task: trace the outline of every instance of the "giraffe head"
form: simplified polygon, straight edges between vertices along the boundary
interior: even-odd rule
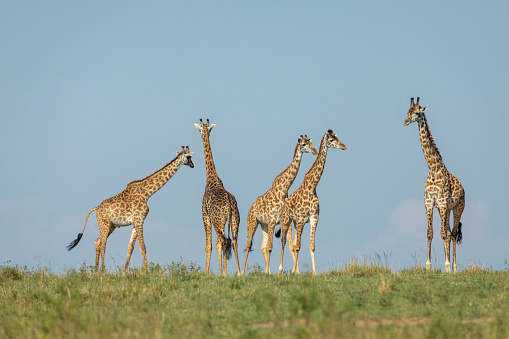
[[[346,149],[346,146],[337,138],[337,134],[336,134],[331,130],[329,129],[327,133],[324,137],[323,139],[327,148],[334,148],[344,150]]]
[[[183,163],[182,164],[191,167],[189,168],[194,168],[194,165],[191,159],[191,158],[194,153],[189,151],[189,146],[183,147],[185,146],[181,146],[182,148],[181,152],[176,152],[177,156],[182,155],[183,159]]]
[[[427,109],[427,107],[421,107],[419,104],[419,97],[417,97],[417,100],[415,104],[414,102],[414,98],[411,98],[410,107],[408,111],[407,116],[404,122],[404,125],[407,126],[411,123],[424,119],[424,113]]]
[[[202,139],[208,138],[212,129],[215,127],[215,124],[209,124],[209,120],[208,118],[206,124],[205,122],[204,124],[202,119],[200,119],[200,124],[196,124],[196,122],[194,125],[200,132]]]
[[[302,134],[298,140],[298,149],[303,153],[311,153],[315,155],[318,153],[312,144],[312,139],[310,139],[306,136],[308,135],[302,136]]]

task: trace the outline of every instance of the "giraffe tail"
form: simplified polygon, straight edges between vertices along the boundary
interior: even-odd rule
[[[281,234],[281,227],[279,224],[279,229],[276,230],[275,235],[276,238],[280,238]]]
[[[77,238],[70,243],[67,247],[68,251],[72,250],[73,248],[77,246],[81,239],[85,230],[88,218],[91,212],[96,211],[97,206],[88,212],[83,230],[78,234]]]
[[[227,197],[228,195],[229,205],[229,209],[228,228],[228,237],[226,240],[225,250],[226,256],[227,261],[231,258],[232,254],[232,241],[230,235],[231,231],[232,213],[232,203],[230,194],[228,192]],[[226,234],[225,237],[226,239]]]
[[[459,222],[457,233],[456,240],[458,244],[461,244],[462,240],[462,224],[463,223]]]

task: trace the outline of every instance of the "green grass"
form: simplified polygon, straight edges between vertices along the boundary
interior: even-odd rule
[[[61,274],[54,274],[45,268],[31,268],[6,265],[0,266],[0,338],[129,338],[134,337],[151,338],[180,337],[305,338],[311,337],[320,338],[507,338],[509,334],[509,272],[489,270],[474,263],[455,274],[447,274],[437,270],[428,271],[417,265],[395,274],[384,264],[352,260],[337,269],[315,276],[309,273],[295,275],[287,273],[269,276],[261,273],[259,266],[253,266],[246,277],[220,277],[204,273],[202,269],[193,264],[173,263],[167,266],[151,265],[149,269],[131,269],[125,275],[120,268],[113,272],[97,272],[91,267],[84,265]]]

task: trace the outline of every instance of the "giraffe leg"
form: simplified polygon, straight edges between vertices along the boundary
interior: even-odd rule
[[[291,221],[286,213],[283,212],[281,218],[280,222],[281,230],[281,241],[282,245],[280,263],[278,270],[278,273],[281,273],[283,270],[283,263],[284,249],[286,244],[288,232],[289,228],[291,233]]]
[[[219,264],[220,270],[220,275],[227,276],[227,255],[226,251],[227,245],[227,239],[225,233],[225,228],[226,220],[221,217],[216,215],[217,216],[212,216],[212,224],[216,232],[217,238],[216,249],[218,253]]]
[[[465,205],[465,199],[464,194],[456,206],[453,211],[453,215],[454,225],[452,233],[453,251],[453,272],[457,272],[456,251],[456,242],[460,243],[461,242],[461,238],[460,233],[461,235],[460,222],[461,216],[463,212]]]
[[[209,273],[210,264],[212,249],[212,226],[210,220],[210,219],[204,210],[202,216],[205,230],[206,238],[206,248],[205,246],[206,254],[206,273]]]
[[[287,234],[287,238],[289,246],[289,249],[292,256],[292,260],[293,264],[292,272],[294,272],[295,264],[298,256],[296,251],[295,250],[295,246],[297,235],[296,222],[297,221],[293,220],[293,227],[296,231],[296,234],[294,238],[292,230],[292,226],[290,226],[290,227]]]
[[[315,234],[318,221],[318,214],[312,214],[310,218],[310,227],[311,225],[310,234],[310,251],[312,262],[312,264],[313,274],[316,275],[315,262],[314,254],[315,250]]]
[[[274,231],[276,224],[275,222],[271,220],[268,225],[267,241],[264,255],[266,263],[266,273],[271,274],[270,267],[270,256],[272,251],[273,245]]]
[[[441,219],[441,236],[443,240],[444,245],[445,257],[445,272],[449,273],[451,268],[450,261],[450,250],[451,236],[451,232],[449,223],[450,211],[445,207],[440,207],[439,211]]]
[[[110,220],[102,219],[99,224],[100,236],[95,242],[96,246],[96,269],[98,268],[99,260],[97,256],[97,250],[99,250],[99,256],[101,259],[101,269],[105,271],[105,262],[104,264],[105,256],[105,252],[107,239],[112,232],[114,231],[115,227],[111,224]]]
[[[219,264],[220,276],[223,276],[223,250],[222,251],[221,241],[218,234],[218,238],[216,244],[216,248],[218,255]],[[224,261],[226,262],[226,258],[224,258],[225,259]]]
[[[230,227],[232,234],[232,242],[233,248],[235,255],[237,270],[237,275],[240,275],[241,272],[240,269],[238,253],[238,235],[240,220],[240,216],[238,213],[238,207],[232,214],[232,219],[229,223],[229,227]],[[235,206],[236,208],[236,203]]]
[[[100,246],[101,248],[100,243],[101,245],[100,237],[98,237],[95,241],[96,254],[95,267],[97,271],[99,267],[99,262],[101,257]]]
[[[296,233],[293,246],[295,255],[294,267],[293,272],[297,274],[300,274],[299,267],[298,257],[301,246],[301,237],[304,225],[304,223],[302,222],[298,222],[295,224],[296,232]]]
[[[130,240],[128,247],[128,251],[124,270],[127,272],[130,261],[135,245],[137,237],[136,233],[136,229],[134,226],[133,228]]]
[[[134,227],[136,230],[136,234],[138,241],[140,249],[141,255],[142,253],[145,268],[149,268],[149,265],[146,254],[146,247],[144,242],[143,229],[143,221],[135,224]],[[126,262],[126,267],[128,264],[128,262]]]
[[[96,254],[95,267],[97,271],[99,268],[99,263],[101,256],[101,234],[105,233],[109,231],[109,222],[105,222],[107,221],[102,217],[101,212],[96,212],[96,218],[98,225],[100,235],[95,241]]]
[[[271,248],[269,248],[270,239],[272,235],[271,234],[269,225],[265,223],[260,223],[263,234],[263,238],[262,243],[260,248],[264,256],[264,258],[266,266],[265,273],[271,274],[270,269],[269,263],[270,261],[270,252]],[[273,235],[273,231],[272,229],[272,233]]]
[[[427,236],[427,253],[426,270],[430,270],[432,266],[431,259],[431,245],[433,237],[433,204],[425,204],[427,217],[428,221]]]
[[[258,223],[255,216],[251,209],[249,210],[247,221],[247,225],[248,239],[246,245],[246,253],[244,262],[242,270],[240,274],[240,275],[244,275],[247,262],[247,260],[250,250],[251,252],[252,241],[258,225]]]

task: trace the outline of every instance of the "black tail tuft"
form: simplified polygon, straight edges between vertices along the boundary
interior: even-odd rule
[[[73,248],[77,246],[77,245],[80,241],[83,235],[83,233],[79,233],[76,239],[71,242],[67,247],[68,251],[72,250]]]
[[[280,238],[281,234],[281,227],[279,227],[279,229],[275,232],[275,236],[276,238]]]
[[[459,222],[457,233],[457,235],[456,240],[458,244],[461,244],[462,240],[462,224],[463,223]]]
[[[229,260],[231,258],[232,254],[232,242],[231,238],[228,238],[226,242],[225,251],[226,255],[226,259]]]
[[[250,245],[249,246],[248,248],[247,246],[245,250],[244,248],[244,253],[248,251],[251,252],[253,252],[254,251],[252,247],[254,244],[254,240],[252,240]]]

